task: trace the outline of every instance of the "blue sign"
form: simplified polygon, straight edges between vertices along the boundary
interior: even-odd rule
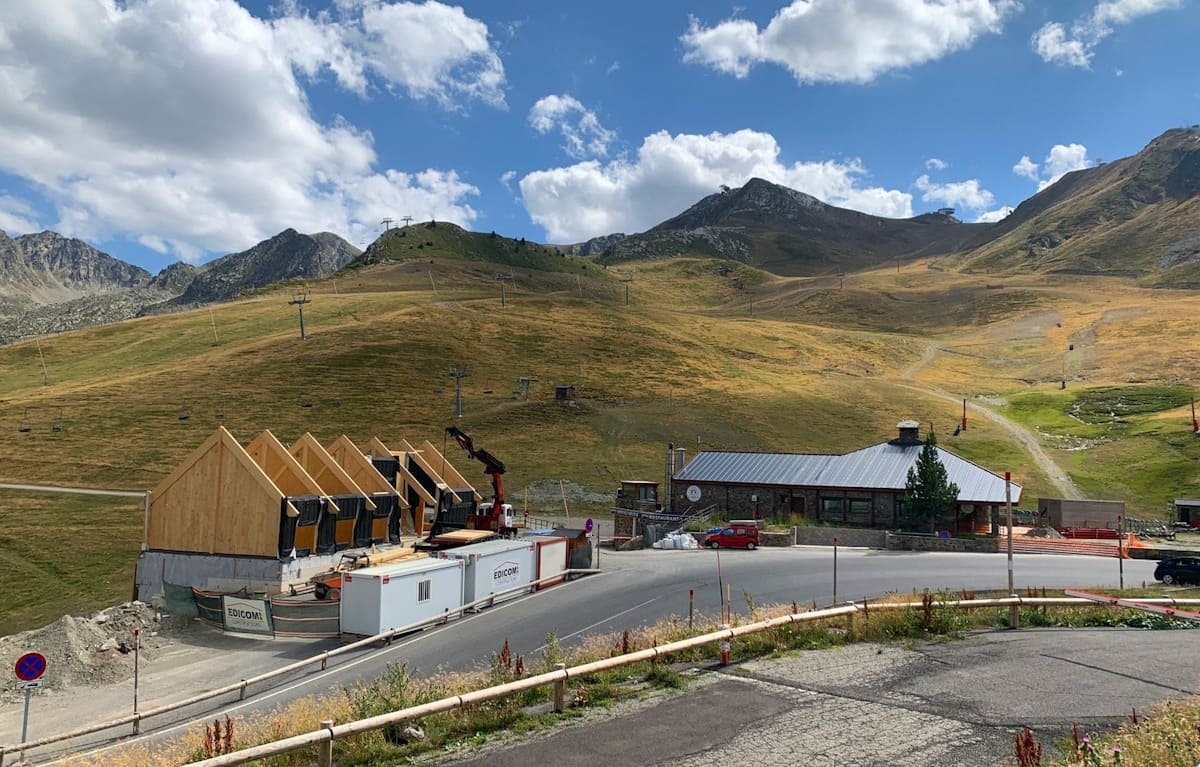
[[[42,654],[35,652],[31,652],[23,655],[17,660],[14,667],[16,675],[19,680],[28,682],[38,679],[44,674],[47,664],[46,659]]]
[[[587,518],[585,524],[585,530],[587,533],[591,533],[593,529],[594,524],[592,518]]]

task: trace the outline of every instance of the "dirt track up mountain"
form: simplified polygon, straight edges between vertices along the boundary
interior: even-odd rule
[[[1050,481],[1064,498],[1077,499],[1085,497],[1069,476],[1045,450],[1035,432],[976,402],[968,402],[969,409],[1002,428],[1021,444],[1035,462],[1047,475]],[[916,391],[944,400],[959,403],[962,398],[939,389],[908,382],[895,384],[901,387]],[[936,344],[930,343],[917,361],[902,372],[904,379],[910,379],[923,367],[933,360],[939,350]]]

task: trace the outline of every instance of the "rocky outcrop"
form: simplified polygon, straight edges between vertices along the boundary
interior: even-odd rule
[[[361,251],[335,234],[325,233],[306,235],[289,228],[243,252],[226,255],[203,266],[189,283],[183,293],[168,303],[177,307],[231,300],[243,292],[286,280],[323,278],[333,274],[356,257]]]
[[[54,232],[46,231],[10,238],[0,231],[0,294],[24,299],[34,304],[57,304],[100,293],[147,286],[150,281],[149,272],[108,255],[77,239],[64,237]]]

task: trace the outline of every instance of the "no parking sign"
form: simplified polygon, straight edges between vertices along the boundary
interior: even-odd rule
[[[44,674],[47,664],[46,659],[42,654],[35,652],[29,652],[18,658],[14,666],[14,670],[18,679],[23,682],[30,682],[38,679]]]

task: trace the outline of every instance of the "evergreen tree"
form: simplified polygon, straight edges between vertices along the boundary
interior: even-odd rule
[[[938,457],[935,434],[931,430],[913,468],[909,469],[906,485],[906,501],[913,516],[924,522],[931,532],[937,519],[948,513],[955,512],[959,490],[958,486],[948,480],[948,473]]]

